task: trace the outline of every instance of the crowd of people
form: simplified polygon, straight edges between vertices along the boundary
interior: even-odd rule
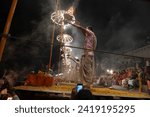
[[[111,74],[108,74],[100,77],[98,81],[98,84],[102,86],[109,87],[113,86],[114,85],[122,86],[123,87],[127,89],[134,89],[139,88],[139,90],[140,92],[145,89],[142,89],[144,85],[150,86],[148,84],[148,83],[150,79],[150,67],[148,66],[149,67],[134,69],[136,68],[130,68],[120,71],[119,72],[115,71]],[[149,89],[148,86],[147,88]]]
[[[19,98],[17,94],[15,93],[15,89],[11,86],[7,78],[4,77],[0,79],[0,100],[19,100]]]
[[[71,95],[71,100],[94,100],[95,99],[89,87],[84,86],[83,89],[82,89],[79,91],[78,92],[76,88],[78,87],[74,87],[72,90]]]

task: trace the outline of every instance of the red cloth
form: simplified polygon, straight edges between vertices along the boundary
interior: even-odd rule
[[[26,82],[25,80],[25,85],[34,86],[51,86],[53,84],[54,80],[54,78],[49,76],[48,74],[40,73],[36,74],[29,74],[27,77]]]

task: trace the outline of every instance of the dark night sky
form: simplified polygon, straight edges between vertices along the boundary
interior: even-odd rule
[[[80,1],[76,9],[75,16],[76,18],[83,26],[92,25],[96,34],[98,41],[97,49],[99,50],[114,51],[118,51],[127,50],[139,47],[145,44],[146,41],[150,40],[150,0],[80,0]],[[21,65],[22,66],[32,66],[37,65],[41,66],[41,64],[47,64],[49,59],[50,40],[52,25],[50,21],[50,15],[54,10],[55,7],[54,0],[19,0],[13,20],[12,25],[10,31],[11,36],[17,37],[19,38],[10,38],[8,39],[4,55],[3,60],[5,67],[14,67],[19,69]],[[0,0],[0,32],[2,34],[5,23],[11,2],[11,0]],[[74,0],[61,0],[61,9],[68,9],[72,5]],[[53,56],[53,64],[58,60],[58,56],[55,52],[59,50],[55,46],[54,51],[55,60]],[[77,30],[76,33],[80,33]]]

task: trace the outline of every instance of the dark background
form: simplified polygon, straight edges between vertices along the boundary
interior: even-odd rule
[[[79,2],[76,6],[75,17],[79,21],[81,25],[85,26],[89,25],[93,26],[95,33],[97,37],[97,50],[103,50],[111,52],[120,52],[129,50],[137,48],[147,44],[150,42],[150,0],[79,0]],[[45,68],[49,61],[50,46],[52,27],[52,23],[50,19],[50,13],[54,12],[55,6],[55,0],[18,0],[16,11],[14,15],[11,27],[9,34],[12,35],[8,38],[2,61],[0,64],[0,69],[7,69],[20,70],[26,69],[30,70],[34,68],[38,69]],[[12,0],[0,0],[0,34],[2,34]],[[75,40],[73,44],[76,46],[82,47],[82,43],[83,38],[80,32],[76,29],[72,27],[71,33]],[[55,41],[53,53],[53,65],[56,69],[57,64],[59,60],[59,46],[57,46],[57,41]],[[74,0],[61,0],[61,9],[68,9],[74,2]],[[55,37],[58,33],[57,28]],[[79,52],[75,52],[76,55]],[[75,38],[82,38],[78,39]]]

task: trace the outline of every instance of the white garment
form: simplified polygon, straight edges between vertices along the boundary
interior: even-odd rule
[[[128,79],[128,85],[134,86],[133,85],[134,79],[130,79],[129,81]]]

